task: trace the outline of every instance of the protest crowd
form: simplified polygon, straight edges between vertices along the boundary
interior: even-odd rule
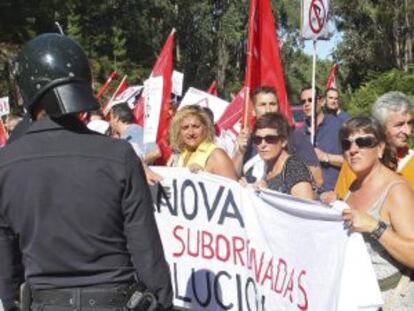
[[[327,210],[340,199],[348,205],[341,212],[342,224],[349,233],[357,232],[362,234],[382,294],[383,310],[414,310],[414,151],[408,146],[413,134],[414,102],[402,92],[391,91],[377,97],[370,115],[351,116],[343,110],[339,90],[331,84],[323,91],[311,85],[304,85],[297,97],[305,116],[304,123],[299,126],[294,123],[275,85],[256,83],[245,98],[238,94],[228,106],[229,111],[237,106],[238,116],[231,126],[223,126],[226,112],[221,112],[204,101],[182,99],[181,103],[169,88],[164,95],[166,82],[159,89],[154,81],[128,95],[124,88],[102,105],[92,89],[92,77],[88,59],[80,44],[62,34],[48,33],[37,36],[25,44],[14,61],[13,77],[24,115],[10,114],[1,123],[7,141],[0,151],[0,310],[160,310],[175,310],[172,269],[167,261],[161,236],[163,228],[157,225],[154,209],[153,189],[160,186],[166,177],[157,170],[157,166],[187,169],[195,176],[206,173],[219,176],[223,187],[232,182],[238,183],[243,189],[257,193],[270,190],[293,197],[300,202],[312,202]],[[156,91],[162,93],[158,108],[148,108]],[[242,255],[235,242],[233,254],[235,262]],[[229,310],[220,304],[204,310]],[[213,97],[218,94],[203,92]],[[250,219],[243,219],[242,226]]]

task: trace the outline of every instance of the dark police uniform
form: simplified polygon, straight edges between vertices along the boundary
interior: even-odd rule
[[[21,137],[2,149],[0,154],[0,297],[6,311],[14,310],[16,270],[17,265],[16,246],[21,250],[25,279],[32,289],[30,296],[34,302],[23,304],[33,310],[57,311],[62,310],[125,310],[130,297],[139,298],[138,284],[145,284],[148,291],[156,295],[161,308],[169,308],[172,304],[172,288],[168,265],[165,260],[159,234],[155,221],[152,200],[141,163],[128,143],[103,136],[90,131],[77,118],[78,113],[98,109],[99,105],[91,89],[92,78],[88,59],[80,46],[70,38],[57,34],[43,34],[31,40],[25,45],[14,63],[12,74],[16,82],[18,98],[34,121]]]
[[[115,287],[121,284],[134,284],[135,273],[158,297],[160,303],[166,307],[170,306],[172,301],[172,291],[169,272],[154,218],[152,201],[141,164],[129,144],[93,133],[71,117],[54,120],[47,118],[34,122],[23,137],[3,149],[0,153],[0,263],[0,296],[4,303],[13,299],[14,291],[11,285],[13,258],[12,248],[15,235],[19,236],[25,270],[25,278],[35,290],[81,287]]]

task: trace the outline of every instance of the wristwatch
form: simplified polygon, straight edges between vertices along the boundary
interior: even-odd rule
[[[329,156],[327,152],[324,153],[324,158],[322,162],[326,164],[329,164],[330,161]]]
[[[379,220],[378,224],[374,230],[370,232],[370,236],[375,239],[378,240],[379,240],[388,227],[388,225],[383,221]]]

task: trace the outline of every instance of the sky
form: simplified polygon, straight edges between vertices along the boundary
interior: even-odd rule
[[[332,36],[330,40],[319,40],[317,43],[317,57],[321,59],[328,59],[332,60],[332,53],[337,44],[339,44],[342,38],[342,34],[338,32],[335,31],[334,35]],[[305,43],[304,52],[309,55],[313,55],[313,44],[311,40],[306,40]]]

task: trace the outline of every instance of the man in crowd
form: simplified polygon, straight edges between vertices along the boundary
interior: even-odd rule
[[[409,141],[412,134],[413,122],[414,118],[413,116],[414,104],[404,93],[392,91],[384,94],[378,98],[372,107],[372,116],[379,120],[386,130],[388,141],[396,153],[398,160],[398,171],[410,184],[414,189],[414,151],[409,149]],[[355,176],[348,165],[345,162],[341,169],[335,189],[335,191],[339,198],[343,198],[348,191],[350,186],[355,179]]]
[[[350,117],[349,114],[342,110],[341,105],[339,93],[338,89],[331,87],[326,90],[325,95],[326,104],[325,105],[325,111],[328,113],[332,114],[338,118],[341,122],[341,123],[345,121]]]
[[[146,287],[145,302],[149,304],[155,301],[152,294],[157,296],[160,308],[170,308],[172,304],[172,289],[169,269],[165,259],[153,212],[153,203],[140,161],[129,144],[121,140],[116,140],[90,131],[78,118],[80,112],[95,110],[99,107],[91,88],[91,73],[87,57],[80,46],[70,38],[56,34],[43,34],[28,42],[17,57],[14,72],[21,99],[32,120],[32,124],[21,137],[3,149],[0,155],[0,278],[0,298],[6,311],[15,310],[14,268],[16,264],[15,247],[19,247],[23,258],[26,284],[22,300],[24,310],[108,310],[133,309],[134,301],[131,297],[137,297]]]
[[[236,170],[240,176],[244,175],[249,169],[253,169],[253,176],[258,177],[263,173],[263,162],[257,154],[251,139],[251,129],[246,129],[242,129],[237,139],[237,146],[236,151],[233,157],[233,161],[235,165]],[[288,152],[291,154],[297,154],[309,168],[313,176],[317,186],[322,185],[322,172],[317,158],[312,146],[306,137],[300,130],[291,130],[288,137]],[[259,118],[266,113],[279,112],[279,105],[275,90],[271,87],[267,86],[263,86],[256,89],[252,97],[255,117]]]
[[[333,191],[339,172],[343,159],[338,140],[338,136],[341,123],[337,118],[329,114],[325,114],[323,110],[324,104],[324,98],[320,95],[320,91],[317,87],[315,90],[315,130],[314,149],[318,159],[321,164],[323,176],[323,181],[322,192],[326,192]],[[312,88],[308,86],[302,89],[300,95],[300,102],[303,106],[305,117],[305,122],[302,128],[300,129],[308,138],[310,141],[311,129],[312,101]]]
[[[150,144],[144,144],[144,135],[142,127],[134,123],[134,119],[132,111],[129,107],[127,103],[117,103],[110,108],[109,117],[111,127],[113,133],[117,134],[121,139],[125,139],[127,141],[131,144],[138,155],[144,162],[148,164],[152,164],[155,160],[161,156],[160,150],[156,143]]]

